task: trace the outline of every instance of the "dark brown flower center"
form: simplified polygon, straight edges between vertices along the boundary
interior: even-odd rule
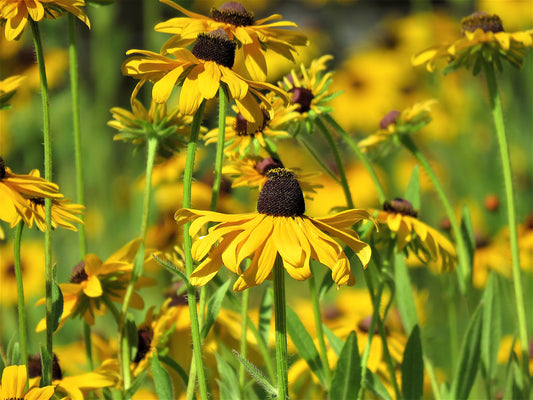
[[[467,17],[463,18],[461,22],[462,28],[463,37],[466,31],[474,32],[475,30],[480,28],[485,32],[491,32],[495,33],[504,31],[503,25],[501,20],[499,16],[495,14],[489,14],[486,12],[482,11],[480,12],[476,12]]]
[[[247,120],[243,117],[241,113],[237,114],[235,119],[234,128],[238,136],[253,136],[257,133],[261,133],[265,129],[268,124],[270,120],[270,116],[266,110],[262,109],[262,121],[259,123],[253,123]]]
[[[29,378],[42,377],[42,365],[41,358],[40,354],[36,354],[28,356],[28,374]],[[57,355],[53,352],[52,363],[52,379],[53,381],[57,380],[61,380],[63,376],[58,360]]]
[[[0,180],[2,180],[5,176],[6,175],[5,162],[3,158],[1,156],[0,158]]]
[[[390,201],[386,201],[383,205],[383,210],[387,212],[394,213],[398,213],[404,215],[411,216],[417,219],[418,213],[413,207],[411,203],[407,200],[399,198],[395,198],[394,200]]]
[[[203,33],[199,33],[191,51],[196,57],[205,61],[213,61],[218,64],[230,68],[232,68],[234,64],[236,43],[229,39],[227,35],[223,29],[218,29],[207,34]]]
[[[289,92],[292,93],[292,97],[293,103],[297,104],[300,106],[298,110],[301,113],[307,112],[311,109],[311,105],[313,98],[314,100],[314,95],[312,91],[308,89],[299,87],[295,87],[289,90]]]
[[[141,361],[146,355],[150,350],[151,343],[153,338],[153,330],[149,327],[145,327],[138,329],[138,341],[137,352],[133,361],[133,362],[137,363]]]
[[[357,327],[359,330],[360,331],[364,333],[369,333],[370,331],[371,322],[372,318],[373,317],[369,316],[365,318],[358,323]],[[378,332],[377,323],[374,327],[374,334],[377,334]]]
[[[280,160],[270,157],[268,157],[257,163],[255,169],[262,175],[266,176],[267,172],[275,168],[284,168],[284,166]]]
[[[230,24],[234,26],[248,26],[253,25],[254,21],[254,15],[252,12],[248,12],[243,5],[237,2],[230,1],[225,3],[218,8],[212,8],[210,12],[211,18],[216,21]]]
[[[397,120],[401,113],[401,112],[396,110],[392,110],[384,116],[381,120],[379,125],[381,130],[382,129],[386,129],[389,125],[396,123]]]
[[[259,213],[273,216],[280,216],[291,217],[304,215],[305,209],[305,204],[302,191],[298,181],[294,173],[284,168],[274,168],[267,172],[267,180],[260,192],[257,204],[257,210]]]
[[[35,197],[30,199],[30,202],[36,205],[40,205],[44,206],[45,203],[45,199],[43,198],[39,198]]]
[[[70,282],[71,283],[79,284],[80,283],[87,280],[88,276],[85,270],[85,261],[81,261],[74,267],[71,275]]]

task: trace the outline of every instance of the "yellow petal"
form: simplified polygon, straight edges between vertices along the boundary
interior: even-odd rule
[[[195,113],[199,107],[200,104],[204,98],[201,92],[199,87],[198,76],[204,69],[203,65],[198,65],[192,69],[187,76],[182,85],[179,98],[179,107],[181,112],[186,115],[191,115]]]
[[[89,297],[93,297],[94,298],[99,297],[101,296],[103,292],[101,284],[97,276],[89,276],[84,286],[83,292]]]
[[[152,96],[154,100],[158,103],[165,103],[168,99],[177,81],[181,74],[184,70],[184,66],[178,66],[169,72],[155,83],[152,90]]]
[[[218,91],[220,85],[221,73],[216,63],[211,61],[207,61],[204,65],[204,70],[198,74],[198,85],[203,97],[207,99],[210,99],[214,97]]]

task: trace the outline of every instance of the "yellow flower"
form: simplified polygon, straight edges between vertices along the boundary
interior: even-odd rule
[[[376,219],[380,225],[387,229],[380,230],[380,237],[383,238],[383,233],[389,231],[395,234],[396,240],[397,251],[410,251],[425,263],[431,262],[438,264],[440,271],[452,270],[455,266],[457,262],[457,257],[455,249],[452,243],[438,231],[422,222],[417,217],[418,212],[414,210],[410,202],[406,200],[397,198],[389,202],[385,202],[382,211],[378,211]]]
[[[0,20],[4,20],[5,36],[7,40],[14,40],[18,39],[28,23],[28,17],[37,22],[45,18],[56,18],[67,12],[71,13],[82,21],[90,28],[90,23],[88,17],[81,8],[85,6],[85,0],[0,0]]]
[[[63,296],[63,311],[60,321],[60,328],[68,317],[82,316],[89,325],[94,325],[94,316],[106,314],[105,301],[122,302],[132,272],[134,259],[142,239],[134,239],[112,255],[104,263],[94,254],[88,254],[74,269],[69,283],[59,285]],[[141,296],[134,292],[130,302],[131,308],[140,309],[144,308],[144,302]],[[142,276],[134,287],[138,289],[153,284],[153,280]],[[42,319],[35,330],[39,332],[46,328],[46,320]],[[153,262],[150,250],[146,250],[144,263]],[[45,299],[41,299],[35,305],[41,305],[45,303]]]
[[[345,284],[352,285],[356,282],[350,268],[350,264],[340,244],[328,236],[333,236],[341,240],[355,252],[364,267],[368,264],[371,254],[370,246],[360,240],[356,233],[348,228],[360,221],[371,217],[366,210],[350,210],[327,217],[313,218],[304,215],[305,204],[301,188],[293,173],[283,168],[274,168],[267,173],[268,180],[261,190],[257,204],[257,213],[227,215],[214,212],[185,209],[178,210],[175,217],[179,225],[193,220],[190,229],[191,236],[195,236],[206,222],[219,223],[211,228],[207,235],[195,241],[192,248],[193,259],[201,260],[208,256],[191,274],[191,284],[199,286],[204,285],[214,277],[222,265],[240,276],[232,288],[237,292],[260,284],[270,276],[277,254],[281,257],[284,267],[291,277],[301,281],[311,277],[309,261],[312,257],[332,270],[332,279],[340,286]],[[246,257],[252,257],[252,261],[246,271],[241,272],[240,264]]]
[[[12,365],[4,368],[2,375],[0,390],[0,399],[5,400],[11,399],[44,400],[50,399],[54,394],[54,386],[45,386],[41,388],[32,386],[30,386],[28,390],[24,390],[28,380],[26,368],[24,365]]]
[[[13,96],[20,85],[20,84],[25,78],[25,76],[19,75],[15,75],[0,81],[0,111],[9,108],[10,106],[8,103]]]
[[[388,150],[386,146],[392,144],[391,141],[395,143],[398,135],[404,135],[413,133],[421,129],[431,121],[430,111],[432,106],[438,102],[432,99],[423,102],[417,103],[401,112],[396,110],[390,111],[380,122],[380,128],[377,132],[362,140],[357,144],[363,151],[374,150],[380,151],[379,155]]]
[[[235,117],[232,116],[226,117],[225,141],[226,145],[225,150],[228,154],[236,150],[241,157],[251,153],[257,155],[263,148],[271,153],[278,151],[273,139],[291,137],[290,133],[285,129],[288,123],[298,118],[300,114],[296,111],[299,105],[291,105],[287,106],[282,99],[273,96],[275,93],[268,93],[267,98],[273,114],[272,119],[265,109],[261,123],[248,121],[239,111]],[[204,136],[204,140],[206,144],[217,143],[218,129],[213,129]]]
[[[195,40],[198,33],[206,33],[221,29],[225,31],[229,39],[235,40],[242,49],[244,56],[244,64],[252,79],[256,81],[265,81],[267,73],[266,51],[269,50],[295,62],[296,46],[306,45],[307,41],[305,35],[282,28],[298,26],[294,23],[286,21],[274,21],[282,18],[281,15],[275,14],[263,19],[255,20],[253,13],[248,11],[239,2],[227,2],[217,8],[212,8],[209,17],[191,12],[168,0],[160,1],[176,9],[187,16],[173,19],[155,25],[155,31],[174,34],[164,45],[162,49],[163,53],[172,53],[175,49],[188,46]]]
[[[31,226],[29,217],[40,218],[40,216],[31,212],[31,207],[28,198],[41,198],[62,199],[63,195],[59,193],[59,189],[57,185],[39,177],[33,170],[29,175],[21,175],[15,174],[6,166],[2,157],[0,157],[0,220],[7,221],[13,228],[21,219],[29,226]]]
[[[224,166],[222,170],[222,174],[229,175],[233,180],[232,187],[244,187],[257,188],[261,189],[268,179],[267,174],[270,169],[284,167],[282,162],[271,157],[265,158],[258,156],[249,156],[242,158],[234,158],[229,164]],[[306,198],[312,198],[311,193],[316,193],[316,189],[324,186],[313,183],[312,179],[316,178],[319,174],[315,173],[307,173],[299,172],[298,169],[291,169],[296,174],[302,190]]]
[[[498,70],[502,70],[502,60],[505,60],[515,67],[520,68],[523,63],[523,56],[525,52],[525,47],[533,47],[533,30],[528,30],[510,33],[504,31],[502,22],[498,15],[482,12],[477,12],[461,20],[463,37],[452,42],[433,46],[426,49],[413,57],[412,62],[414,66],[425,64],[428,71],[434,71],[436,62],[442,59],[448,60],[448,65],[444,68],[443,73],[447,73],[464,66],[468,69],[472,68],[475,75],[481,71],[484,62],[493,64]]]
[[[152,91],[152,98],[159,103],[165,103],[170,96],[175,85],[180,85],[179,104],[180,111],[187,116],[195,113],[203,100],[208,100],[215,97],[221,84],[227,88],[231,99],[235,101],[240,112],[248,121],[261,123],[263,116],[263,112],[256,99],[257,98],[270,113],[271,107],[264,94],[260,90],[274,90],[280,97],[288,99],[287,94],[270,83],[250,81],[232,71],[235,55],[235,43],[228,39],[224,31],[219,30],[206,34],[199,34],[191,51],[184,48],[173,49],[171,53],[172,58],[153,52],[141,50],[128,50],[127,55],[138,54],[128,59],[123,63],[122,70],[124,74],[140,79],[134,91],[134,95],[147,80],[155,82]]]

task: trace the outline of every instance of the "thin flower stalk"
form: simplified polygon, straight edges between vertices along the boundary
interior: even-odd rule
[[[27,323],[23,282],[22,270],[20,254],[21,239],[24,225],[24,221],[20,221],[16,227],[14,243],[14,266],[17,288],[18,316],[20,347],[21,345],[21,355],[22,359],[27,371],[28,350],[27,333]]]
[[[227,99],[222,85],[219,90],[219,97],[218,132],[214,177],[212,189],[212,195],[210,207],[210,211],[216,211],[222,177],[222,167],[224,155],[224,147],[226,123]]]
[[[488,63],[484,63],[485,69],[485,73],[489,94],[490,105],[495,125],[500,152],[504,179],[509,229],[509,237],[511,249],[512,272],[518,322],[519,335],[521,347],[522,365],[525,377],[529,377],[529,343],[527,334],[526,315],[524,305],[524,298],[520,268],[519,252],[516,217],[515,204],[509,151],[504,124],[501,100],[496,80],[494,66]]]
[[[193,362],[195,365],[200,393],[201,399],[208,399],[208,394],[207,383],[204,370],[201,349],[201,342],[200,333],[196,303],[196,295],[194,287],[188,284],[187,289],[188,301],[191,324],[191,330],[193,345]],[[194,116],[187,150],[186,163],[184,173],[183,194],[182,207],[191,207],[192,178],[197,147],[198,138],[200,130],[203,112],[205,107],[205,101],[202,101]],[[189,278],[193,271],[193,262],[191,253],[192,241],[189,231],[190,223],[184,224],[184,248],[186,272]],[[190,393],[196,382],[196,379],[189,379],[187,394],[187,399],[191,399],[194,392]]]
[[[247,358],[248,348],[247,331],[248,333],[247,322],[247,318],[249,307],[249,297],[250,291],[246,290],[242,292],[241,305],[241,328],[240,349],[239,351],[241,356],[246,359]],[[246,378],[247,374],[246,369],[243,363],[239,363],[239,387],[241,395],[244,399],[245,395],[245,390]]]
[[[284,276],[285,271],[281,257],[277,255],[273,270],[274,307],[275,321],[276,360],[277,372],[277,397],[284,400],[289,397],[288,376],[287,353],[287,340],[286,317],[285,286]]]
[[[52,182],[52,148],[50,128],[50,121],[49,98],[48,88],[42,43],[38,23],[30,19],[30,23],[32,30],[34,45],[39,73],[40,81],[43,118],[44,163],[44,171],[45,179]],[[45,198],[45,221],[47,228],[44,233],[45,257],[45,285],[46,307],[46,319],[47,323],[46,334],[46,349],[49,354],[53,354],[53,320],[52,288],[54,277],[54,268],[52,264],[52,198]],[[52,382],[52,371],[51,367],[42,370],[42,381],[45,386]]]

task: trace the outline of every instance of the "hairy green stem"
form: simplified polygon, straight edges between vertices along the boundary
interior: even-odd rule
[[[490,106],[494,121],[500,152],[504,181],[507,209],[507,214],[509,229],[509,236],[511,251],[512,271],[514,292],[515,296],[522,361],[522,369],[527,382],[529,382],[529,343],[527,333],[526,317],[520,267],[515,203],[510,160],[509,151],[504,123],[502,106],[493,65],[485,62],[485,73],[489,94]]]
[[[343,189],[348,209],[353,209],[354,207],[353,200],[351,194],[344,167],[338,148],[333,137],[325,125],[320,118],[316,118],[315,122],[326,139],[329,145],[334,157],[340,178],[340,184]]]
[[[43,50],[38,23],[29,18],[32,31],[35,51],[40,79],[43,119],[44,164],[44,178],[51,182],[52,180],[52,145],[50,129],[50,120],[49,97]],[[52,200],[49,198],[45,198],[45,221],[47,229],[44,233],[45,238],[44,242],[45,248],[45,287],[46,309],[46,350],[51,356],[53,353],[53,320],[52,288],[54,277],[54,270],[52,262],[52,229],[51,224],[52,220],[51,216]],[[52,370],[51,366],[42,371],[42,381],[44,385],[51,384],[52,378]]]
[[[339,125],[335,119],[328,114],[325,114],[324,117],[327,122],[335,129],[337,133],[341,135],[343,139],[350,147],[354,152],[359,159],[363,164],[370,176],[378,193],[378,197],[380,204],[383,204],[387,199],[385,192],[381,183],[373,167],[368,158],[361,150],[356,143],[353,138],[349,136],[345,130]]]
[[[74,145],[76,180],[77,203],[85,206],[85,200],[83,170],[82,146],[81,135],[80,108],[79,81],[79,76],[76,29],[75,20],[75,16],[68,13],[69,51],[69,60],[72,106]],[[83,223],[78,226],[78,234],[80,250],[80,257],[83,258],[87,252],[87,247],[85,231],[85,227]],[[83,213],[80,217],[84,222],[85,218]]]
[[[283,400],[287,399],[289,395],[288,386],[287,342],[286,311],[284,269],[283,262],[279,254],[277,254],[273,270],[274,307],[275,321],[276,358],[277,374],[277,382],[278,398]]]
[[[222,178],[222,167],[224,155],[224,148],[226,123],[227,101],[225,93],[221,85],[219,91],[219,97],[218,132],[214,177],[212,188],[212,196],[210,206],[210,211],[216,211]]]
[[[21,253],[20,248],[24,222],[20,221],[16,228],[14,242],[14,266],[17,290],[18,312],[18,316],[19,334],[21,350],[22,361],[27,371],[28,367],[27,322],[23,282],[21,259],[20,257]]]
[[[197,372],[200,395],[202,399],[208,399],[208,391],[202,355],[201,342],[196,300],[196,294],[193,286],[189,285],[187,289],[188,301],[191,324],[191,330],[193,345],[193,357]],[[187,155],[184,173],[182,208],[190,208],[191,204],[192,182],[197,143],[201,126],[202,118],[205,106],[205,101],[203,101],[193,118],[190,137],[187,149]],[[189,278],[193,271],[193,262],[191,253],[192,241],[189,231],[190,223],[184,224],[184,248],[186,272]],[[189,379],[189,385],[195,385],[195,380]]]
[[[422,166],[430,179],[442,203],[448,218],[457,244],[459,284],[462,293],[466,295],[471,287],[471,269],[466,244],[458,222],[450,202],[440,182],[428,161],[408,134],[400,135],[400,140],[404,147],[409,150]]]

